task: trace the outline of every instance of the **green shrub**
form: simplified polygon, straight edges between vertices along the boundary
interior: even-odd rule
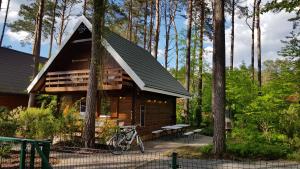
[[[260,143],[256,142],[251,142],[253,143],[227,143],[227,153],[236,157],[245,158],[254,158],[269,159],[273,159],[286,158],[289,153],[291,153],[291,149],[286,145],[273,145]]]
[[[44,139],[48,138],[53,137],[53,136],[57,130],[58,126],[56,122],[57,122],[52,113],[50,109],[34,108],[27,108],[20,112],[20,116],[18,122],[20,126],[18,130],[18,133],[24,137],[29,138],[40,139]]]
[[[68,112],[66,112],[59,118],[58,123],[58,132],[61,134],[67,135],[71,136],[71,140],[76,131],[77,132],[78,132],[82,130],[83,126],[82,119],[80,118],[80,114],[73,109],[69,109]]]
[[[287,158],[290,160],[296,161],[300,162],[300,149],[298,152],[294,152],[290,154],[288,154]]]
[[[200,147],[200,151],[203,155],[207,155],[208,156],[212,154],[213,149],[213,145],[211,144],[208,145]]]
[[[6,108],[4,107],[0,107],[0,136],[2,136],[11,137],[15,135],[17,127],[16,119],[14,117],[14,111],[10,111]]]
[[[9,157],[8,156],[12,149],[12,145],[6,144],[0,144],[0,161],[2,157],[3,158]],[[1,167],[1,162],[0,164],[0,169]]]
[[[97,133],[98,133],[96,137],[97,138],[98,138],[100,144],[106,144],[106,143],[115,133],[118,128],[118,127],[115,122],[115,121],[108,119],[104,118],[106,119],[97,119],[96,123],[103,123],[98,127],[96,129]]]

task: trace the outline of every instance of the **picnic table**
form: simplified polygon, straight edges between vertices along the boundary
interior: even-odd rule
[[[170,131],[169,135],[170,134],[176,134],[174,135],[179,136],[183,134],[186,128],[190,126],[189,124],[175,124],[177,125],[172,125],[160,127],[168,134],[168,131]]]

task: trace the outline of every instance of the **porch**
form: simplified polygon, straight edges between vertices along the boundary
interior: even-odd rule
[[[89,70],[87,69],[82,69],[84,70],[80,70],[62,71],[49,72],[46,74],[45,83],[45,91],[48,92],[60,92],[81,91],[85,91],[87,90],[89,74]],[[132,80],[129,76],[123,69],[119,68],[107,68],[103,70],[102,79],[102,84],[98,83],[98,88],[102,90],[118,90],[122,89],[123,86],[133,86]]]

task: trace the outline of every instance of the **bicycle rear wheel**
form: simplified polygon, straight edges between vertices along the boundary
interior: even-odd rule
[[[115,155],[119,155],[123,153],[124,149],[121,145],[124,140],[124,136],[122,135],[116,135],[112,137],[109,142],[108,147],[111,153]]]
[[[145,150],[144,147],[143,143],[140,137],[141,136],[137,136],[137,143],[139,147],[141,152],[144,153]]]

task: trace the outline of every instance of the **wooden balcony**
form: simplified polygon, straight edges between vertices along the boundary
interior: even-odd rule
[[[73,71],[66,71],[52,72],[48,72],[46,76],[45,87],[45,91],[48,92],[57,92],[78,91],[86,91],[87,89],[88,80],[89,76],[89,70],[75,70]],[[125,85],[130,86],[132,85],[131,80],[131,78],[120,68],[115,68],[113,69],[105,69],[103,75],[103,77],[102,87],[100,83],[99,84],[98,89],[107,90],[120,90]]]

